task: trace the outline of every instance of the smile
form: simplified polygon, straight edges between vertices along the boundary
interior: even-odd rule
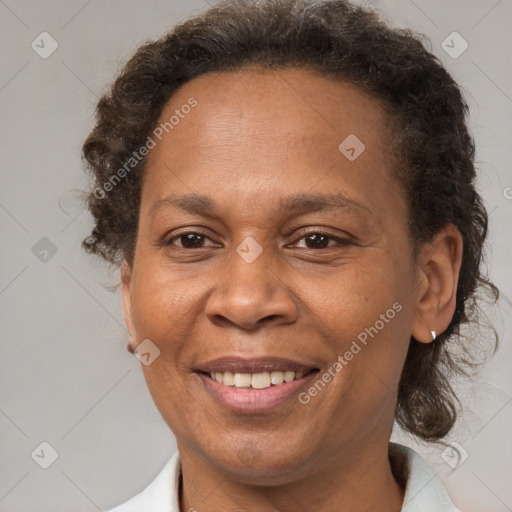
[[[303,378],[307,372],[283,371],[279,371],[252,373],[233,373],[229,372],[210,372],[211,379],[228,387],[252,389],[265,389],[274,386],[279,386],[284,383],[288,383]]]
[[[217,405],[233,412],[252,414],[272,412],[285,402],[293,403],[298,395],[310,382],[318,372],[321,365],[281,358],[271,357],[264,357],[249,359],[237,356],[217,358],[199,365],[195,372],[202,383],[204,389]]]

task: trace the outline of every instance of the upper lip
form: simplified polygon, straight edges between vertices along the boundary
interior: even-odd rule
[[[230,356],[211,360],[199,366],[198,371],[207,372],[205,373],[216,372],[249,373],[256,373],[276,371],[283,371],[307,372],[318,368],[313,365],[304,364],[290,359],[275,357],[244,358],[239,356]]]

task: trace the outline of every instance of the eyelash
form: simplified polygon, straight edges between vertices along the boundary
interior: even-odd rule
[[[308,231],[301,231],[296,235],[301,235],[296,240],[301,240],[311,235],[319,235],[324,236],[334,241],[338,242],[338,245],[349,245],[350,241],[347,239],[337,237],[327,232],[319,230],[312,230]],[[180,233],[168,239],[165,243],[166,246],[173,245],[172,242],[174,240],[179,239],[183,236],[190,234],[199,235],[206,238],[211,239],[207,234],[203,232],[198,230],[193,231],[188,231]],[[328,247],[316,249],[313,248],[303,247],[304,249],[308,249],[316,251],[324,250],[332,248],[334,246],[328,246]],[[193,250],[195,248],[186,248],[177,246],[179,247],[176,248],[188,251]],[[195,249],[203,249],[208,247],[199,247]]]

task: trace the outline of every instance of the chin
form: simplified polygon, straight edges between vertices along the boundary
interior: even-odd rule
[[[282,485],[296,480],[298,476],[304,469],[311,457],[309,454],[302,453],[301,449],[305,445],[300,439],[293,448],[292,443],[287,443],[287,447],[283,449],[283,444],[275,442],[273,446],[261,448],[253,440],[235,447],[231,442],[229,447],[206,455],[207,459],[219,470],[228,473],[230,479],[249,484],[271,486]],[[278,451],[274,448],[279,446]]]

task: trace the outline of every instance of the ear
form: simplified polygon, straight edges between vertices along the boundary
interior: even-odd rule
[[[424,343],[428,343],[433,341],[431,330],[439,334],[446,330],[453,317],[456,306],[456,295],[463,250],[463,239],[458,229],[453,224],[446,224],[434,237],[432,241],[424,245],[420,250],[418,257],[419,263],[416,302],[416,311],[412,329],[412,336],[417,340]]]
[[[133,324],[131,310],[131,293],[132,275],[132,271],[126,260],[124,260],[121,267],[121,286],[123,302],[123,309],[125,321],[129,333],[130,339],[127,348],[132,354],[137,344],[136,342],[135,331]]]

